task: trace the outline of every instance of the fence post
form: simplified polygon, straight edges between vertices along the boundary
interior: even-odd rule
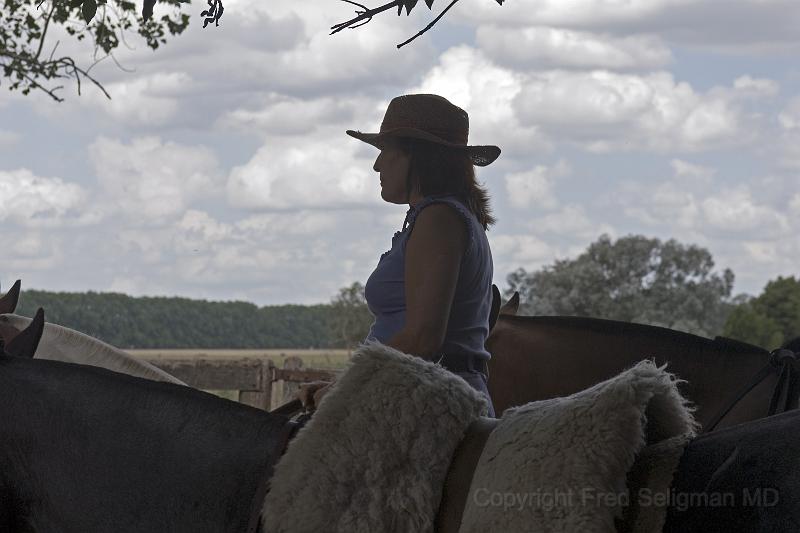
[[[271,407],[273,378],[274,374],[274,365],[272,361],[268,359],[262,359],[258,368],[258,390],[254,391],[239,391],[239,402],[245,404],[264,410],[269,411]]]
[[[279,400],[279,404],[282,404],[293,399],[294,394],[299,388],[299,382],[282,380],[281,398]],[[284,369],[289,370],[301,370],[303,367],[303,361],[300,357],[294,356],[288,356],[284,362]]]

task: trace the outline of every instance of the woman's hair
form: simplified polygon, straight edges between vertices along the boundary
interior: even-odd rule
[[[487,190],[478,184],[473,163],[467,152],[419,139],[401,137],[395,139],[402,150],[410,156],[410,165],[406,188],[408,194],[417,189],[422,196],[452,194],[460,197],[485,229],[496,222],[489,205],[489,195]]]

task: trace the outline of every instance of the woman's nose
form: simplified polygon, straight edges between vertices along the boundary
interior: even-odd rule
[[[373,165],[373,170],[377,172],[381,171],[380,170],[379,166],[380,154],[376,159]]]

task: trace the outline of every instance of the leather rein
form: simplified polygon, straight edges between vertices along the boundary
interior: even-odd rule
[[[777,349],[770,352],[768,361],[764,366],[743,389],[741,389],[731,402],[714,417],[709,425],[702,432],[707,433],[713,431],[717,425],[732,409],[746,395],[769,375],[778,371],[779,376],[773,391],[766,417],[797,408],[800,395],[800,372],[797,367],[800,354],[787,349]]]

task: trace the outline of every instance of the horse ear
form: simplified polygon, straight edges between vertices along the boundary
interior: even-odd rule
[[[12,287],[0,300],[0,314],[6,314],[15,312],[19,297],[21,281],[17,280]]]
[[[498,314],[503,315],[516,316],[518,312],[519,306],[519,295],[518,291],[515,291],[513,296],[500,309]]]
[[[22,357],[33,358],[43,333],[44,323],[44,312],[42,308],[39,308],[34,318],[28,327],[17,335],[5,348],[7,354],[18,357]]]
[[[499,289],[496,285],[492,284],[492,300],[490,313],[489,318],[489,331],[491,332],[495,326],[499,314],[501,302],[501,297]]]

